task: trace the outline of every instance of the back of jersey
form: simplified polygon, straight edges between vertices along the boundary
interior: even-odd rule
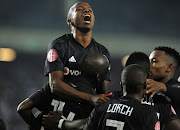
[[[133,98],[127,97],[120,97],[122,98],[112,100],[107,102],[105,102],[96,107],[91,114],[90,118],[89,118],[88,122],[85,127],[85,130],[146,130],[156,130],[156,126],[158,128],[160,124],[159,124],[156,113],[155,112],[152,107],[148,106],[145,106],[141,105],[139,101]]]

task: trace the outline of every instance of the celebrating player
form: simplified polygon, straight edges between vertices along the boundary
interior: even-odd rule
[[[42,123],[46,128],[52,128],[56,129],[58,126],[59,120],[61,124],[61,122],[60,117],[64,120],[70,120],[86,118],[90,115],[91,112],[94,107],[88,103],[87,102],[83,102],[68,100],[68,99],[57,96],[51,92],[49,85],[46,85],[45,88],[40,91],[38,91],[22,102],[20,104],[17,109],[19,114],[30,127],[34,129],[40,129]],[[88,94],[96,95],[95,88],[102,85],[106,75],[108,72],[109,62],[106,56],[103,55],[98,53],[89,53],[84,56],[84,57],[80,64],[81,68],[82,75],[81,76],[76,78],[69,81],[69,85],[77,90],[81,91]],[[54,111],[61,115],[63,114],[63,116],[58,116],[55,121],[51,123],[48,119],[50,117],[48,116],[53,116],[53,112],[51,111]],[[42,113],[36,119],[32,113],[32,109],[35,107],[39,109]],[[43,117],[43,122],[41,121],[42,115],[46,114]],[[107,95],[105,97],[109,95],[107,93]],[[95,99],[93,100],[97,100],[99,99]]]
[[[102,45],[96,42],[92,37],[92,29],[94,25],[94,16],[92,8],[90,7],[88,3],[83,2],[79,2],[75,4],[70,8],[70,9],[67,16],[67,24],[68,24],[71,31],[71,34],[66,34],[56,39],[49,44],[47,58],[45,62],[45,75],[50,77],[49,78],[49,82],[51,90],[51,92],[59,96],[73,100],[84,100],[90,103],[91,104],[96,105],[100,102],[95,101],[97,100],[91,100],[95,98],[93,97],[97,97],[102,101],[106,101],[106,99],[105,95],[100,95],[96,96],[79,91],[75,89],[67,84],[71,79],[81,74],[79,63],[82,59],[83,55],[90,52],[95,52],[103,54],[109,59],[110,57],[108,50]],[[109,71],[104,81],[103,85],[96,88],[96,93],[100,94],[108,92],[106,90],[109,85],[110,77],[110,68],[109,66]]]
[[[180,87],[179,89],[180,84],[177,80],[173,78],[175,73],[178,68],[180,64],[180,56],[178,52],[170,47],[159,46],[161,47],[156,47],[149,57],[151,64],[151,78],[153,79],[148,79],[148,86],[146,87],[151,88],[146,92],[148,93],[152,93],[151,96],[160,91],[164,93],[168,97],[169,103],[170,101],[172,105],[175,110],[176,114],[177,112],[178,117],[180,117]]]
[[[146,105],[142,105],[140,102],[142,97],[145,93],[146,89],[146,84],[147,74],[144,69],[140,66],[136,64],[132,64],[124,68],[121,75],[121,79],[123,88],[123,94],[124,96],[117,98],[119,99],[114,99],[100,104],[93,110],[85,127],[84,130],[110,130],[114,128],[121,130],[132,130],[130,129],[141,130],[145,129],[150,130],[154,130],[152,129],[158,130],[160,124],[157,117],[156,113],[152,107]]]

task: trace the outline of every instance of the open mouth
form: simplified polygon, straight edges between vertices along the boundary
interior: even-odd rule
[[[90,23],[91,22],[91,18],[90,14],[85,14],[84,17],[85,23]]]

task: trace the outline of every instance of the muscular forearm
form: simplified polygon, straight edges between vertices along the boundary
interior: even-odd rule
[[[91,95],[77,90],[73,88],[67,84],[62,81],[58,80],[60,81],[51,82],[53,83],[50,84],[52,92],[57,95],[66,98],[77,101],[77,100],[81,101],[82,100],[87,100],[85,101],[90,100],[88,99],[92,96]]]
[[[78,101],[82,101],[84,100],[95,106],[96,105],[102,102],[102,101],[106,101],[110,99],[106,96],[110,96],[111,94],[112,93],[108,94],[105,94],[93,95],[79,91],[70,86],[64,82],[63,81],[63,72],[61,71],[54,71],[56,72],[51,72],[49,75],[49,82],[51,90],[51,92],[58,96],[61,96],[70,100]]]
[[[20,112],[18,112],[25,122],[29,125],[31,125],[31,121],[36,119],[34,117],[34,116],[31,111],[32,110],[24,110]]]
[[[88,100],[91,96],[91,95],[77,90],[70,86],[64,82],[63,83],[64,72],[60,71],[56,71],[49,73],[49,80],[50,86],[52,93],[53,93],[58,96],[63,96],[61,97],[67,98],[73,100]]]
[[[34,106],[34,103],[28,98],[26,99],[18,105],[17,110],[17,111],[19,114],[27,124],[35,129],[36,128],[40,126],[39,123],[32,113],[32,111],[31,111]]]

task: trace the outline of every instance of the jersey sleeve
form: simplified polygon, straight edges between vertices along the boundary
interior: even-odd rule
[[[64,45],[63,42],[61,43],[56,40],[55,40],[49,44],[47,54],[46,61],[45,59],[44,75],[48,76],[49,73],[53,71],[64,71],[64,66],[63,59],[64,61],[65,50],[66,50]]]
[[[50,95],[47,91],[46,89],[45,91],[44,87],[42,90],[39,90],[31,95],[32,96],[27,97],[36,105],[34,106],[40,110],[43,110],[44,106],[46,106],[47,103],[50,98],[49,99]]]

